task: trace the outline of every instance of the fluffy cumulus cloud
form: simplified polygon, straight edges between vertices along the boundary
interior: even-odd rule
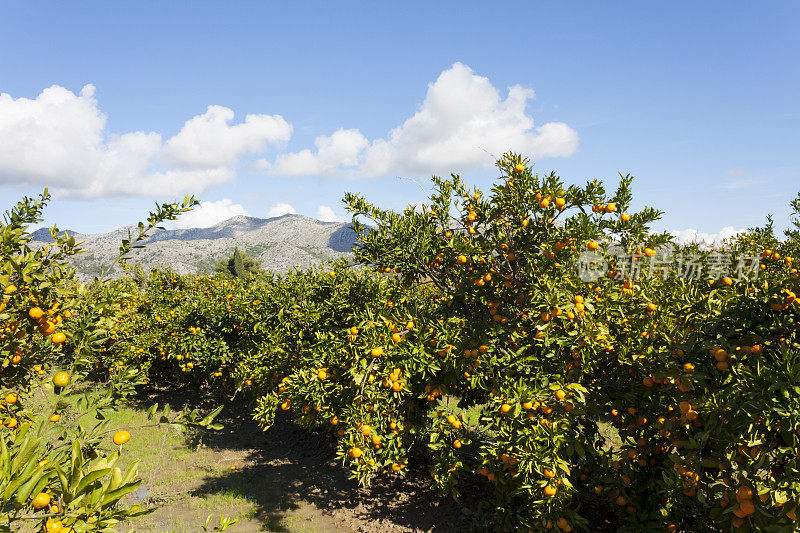
[[[316,152],[306,149],[299,152],[282,154],[277,157],[273,170],[275,174],[287,176],[312,175],[329,174],[342,168],[349,168],[357,166],[359,161],[359,156],[370,143],[358,130],[346,130],[340,129],[329,136],[320,136],[315,140]]]
[[[49,186],[64,195],[90,197],[131,195],[156,196],[181,194],[189,191],[198,193],[213,185],[233,180],[240,159],[249,155],[262,155],[267,146],[284,143],[291,136],[292,128],[281,116],[247,115],[242,124],[233,124],[233,110],[218,106],[209,106],[205,113],[188,120],[178,134],[165,140],[156,132],[134,132],[115,134],[106,131],[106,117],[99,109],[93,85],[85,85],[78,95],[58,85],[43,90],[35,99],[15,98],[6,93],[0,94],[0,185],[20,187]]]
[[[188,119],[177,134],[166,139],[156,132],[141,131],[118,133],[108,131],[92,85],[87,85],[77,94],[55,84],[31,99],[0,93],[0,186],[21,187],[51,187],[57,194],[82,197],[128,196],[172,196],[190,192],[198,194],[212,186],[232,181],[240,168],[256,169],[277,176],[330,175],[367,178],[387,175],[464,173],[482,166],[491,166],[495,158],[510,149],[537,158],[572,155],[578,148],[578,134],[564,123],[552,122],[537,126],[525,109],[535,93],[518,85],[509,88],[505,94],[467,66],[457,62],[428,86],[427,93],[415,114],[390,131],[385,138],[367,139],[358,129],[340,129],[316,139],[313,147],[270,155],[270,151],[286,145],[293,133],[292,125],[279,115],[249,114],[237,121],[233,110],[212,104],[203,113]]]
[[[677,230],[671,232],[675,239],[679,244],[688,244],[693,242],[709,246],[722,244],[722,242],[746,230],[743,229],[736,230],[733,226],[728,226],[723,228],[717,233],[707,233],[699,232],[695,229]]]
[[[578,133],[563,122],[550,122],[535,128],[533,119],[526,111],[528,101],[534,97],[533,91],[519,86],[510,87],[505,99],[488,78],[477,75],[467,65],[456,63],[430,84],[424,100],[417,112],[402,124],[391,130],[386,138],[369,141],[357,130],[340,130],[329,136],[320,136],[315,140],[316,150],[308,149],[278,156],[273,164],[261,164],[270,174],[286,176],[337,174],[355,177],[369,177],[407,173],[418,174],[467,172],[481,166],[491,166],[496,157],[507,151],[519,151],[537,159],[545,157],[569,156],[578,149]]]
[[[180,132],[165,143],[164,154],[167,159],[191,168],[228,167],[235,165],[241,156],[251,153],[262,153],[269,143],[286,142],[291,138],[292,128],[280,115],[247,115],[243,124],[230,125],[235,113],[230,109],[219,106],[208,106],[206,113],[195,117],[186,122]]]
[[[320,205],[317,210],[316,214],[316,218],[321,221],[326,222],[343,222],[344,219],[336,215],[332,207],[324,205]]]
[[[235,216],[242,215],[248,216],[249,214],[242,205],[233,203],[232,200],[226,198],[215,202],[205,201],[191,211],[183,214],[175,221],[174,225],[176,229],[195,228],[204,228],[209,227]]]
[[[296,214],[296,210],[288,203],[280,203],[269,207],[266,217],[268,218],[279,217],[288,214]]]

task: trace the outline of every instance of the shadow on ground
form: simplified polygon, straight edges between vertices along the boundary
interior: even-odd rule
[[[439,494],[431,485],[428,470],[413,465],[405,477],[395,476],[378,480],[370,488],[360,488],[356,482],[347,478],[348,471],[333,460],[335,440],[326,435],[309,431],[292,423],[285,413],[279,412],[275,424],[264,433],[249,417],[250,409],[245,405],[227,402],[219,418],[224,425],[222,430],[193,435],[199,451],[217,453],[224,467],[201,477],[201,481],[186,489],[192,497],[203,498],[233,493],[252,502],[256,519],[266,531],[293,532],[363,531],[400,532],[414,531],[461,532],[470,530],[463,518],[459,504],[450,498]],[[148,395],[142,402],[143,407],[167,399],[173,407],[213,407],[213,400],[192,395],[180,395],[173,392]],[[235,526],[231,531],[257,530],[251,526],[242,528]]]

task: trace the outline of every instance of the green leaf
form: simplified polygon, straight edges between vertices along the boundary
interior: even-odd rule
[[[87,487],[97,480],[103,477],[111,472],[111,468],[102,468],[104,469],[95,470],[91,472],[82,478],[76,487],[74,492],[76,496],[81,494]]]
[[[141,484],[143,480],[138,480],[134,482],[123,486],[110,492],[106,493],[102,500],[102,505],[106,506],[117,501],[127,494],[137,489]]]
[[[69,492],[73,492],[82,477],[82,469],[84,460],[82,452],[81,445],[79,440],[75,440],[73,443],[71,453],[71,472],[69,484]]]

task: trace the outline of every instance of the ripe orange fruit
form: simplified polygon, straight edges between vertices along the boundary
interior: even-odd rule
[[[63,524],[60,520],[56,520],[55,518],[48,518],[45,524],[45,529],[46,533],[60,533],[64,531]]]
[[[357,459],[362,456],[363,453],[361,449],[357,447],[351,447],[348,451],[348,455],[352,458]]]
[[[525,167],[521,164],[516,164],[514,168],[514,170],[516,173],[520,173],[524,171]]]
[[[605,206],[605,212],[608,213],[612,213],[616,211],[616,207],[615,204],[611,203]]]
[[[36,509],[41,509],[45,508],[50,504],[51,498],[49,494],[45,493],[38,493],[34,498],[32,502],[32,506]]]
[[[453,447],[457,449],[461,447],[462,445],[462,444],[460,440],[456,439],[453,443]]]
[[[508,404],[502,404],[500,410],[502,414],[506,414],[511,410],[512,406]]]
[[[552,469],[548,468],[544,468],[543,473],[544,477],[548,479],[551,479],[555,477],[555,473]]]
[[[543,492],[546,497],[550,497],[554,496],[557,492],[557,488],[555,486],[547,484],[549,485],[545,486],[545,487]]]
[[[467,257],[464,255],[462,254],[457,256],[457,262],[461,264],[463,264],[467,262]]]
[[[58,422],[60,419],[61,415],[57,413],[54,413],[49,419],[49,421],[54,422]]]
[[[131,435],[128,431],[124,430],[120,430],[115,433],[113,437],[113,441],[116,445],[120,446],[126,443],[131,439]]]
[[[289,401],[288,399],[283,402],[282,402],[280,406],[282,410],[289,410],[291,405],[290,400]]]
[[[28,315],[31,319],[37,320],[41,318],[44,314],[43,310],[39,307],[34,307],[29,310]]]
[[[560,401],[564,400],[566,397],[566,393],[564,390],[558,389],[555,394],[556,398]]]
[[[755,507],[752,500],[743,500],[739,502],[739,507],[744,514],[750,515],[755,513]]]
[[[599,246],[599,244],[595,241],[589,241],[587,244],[587,248],[590,250],[596,250]]]
[[[624,222],[626,222],[630,220],[630,215],[626,213],[622,213],[620,216],[621,220]]]
[[[695,369],[695,366],[691,363],[685,363],[683,366],[683,371],[686,373],[693,373]]]
[[[69,373],[65,371],[60,371],[53,376],[53,384],[58,387],[65,387],[69,385],[71,381],[71,378]]]
[[[392,471],[397,472],[398,472],[403,469],[404,464],[400,463],[393,463],[391,467]]]
[[[656,311],[657,307],[658,306],[653,303],[648,303],[646,307],[647,312],[652,313]]]
[[[751,488],[747,485],[743,485],[738,488],[736,497],[738,501],[748,500],[752,500],[753,496],[753,492]]]
[[[51,336],[51,340],[53,344],[59,344],[65,341],[66,339],[66,335],[62,332],[56,332]]]
[[[728,355],[726,350],[720,348],[716,348],[711,350],[711,354],[717,362],[718,361],[724,361],[726,360]]]
[[[56,324],[49,320],[45,320],[40,323],[38,328],[41,334],[46,336],[50,335],[54,332],[56,328]]]
[[[375,358],[380,357],[382,356],[384,352],[382,347],[375,347],[370,351],[370,355]]]
[[[18,394],[15,392],[11,392],[6,395],[5,399],[8,404],[13,404],[17,402],[18,400]]]

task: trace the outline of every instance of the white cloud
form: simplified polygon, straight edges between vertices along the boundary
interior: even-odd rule
[[[279,217],[288,214],[296,214],[296,210],[288,203],[280,203],[269,207],[267,214],[267,218]]]
[[[166,158],[178,164],[192,168],[231,166],[235,165],[240,157],[246,154],[263,152],[270,143],[274,144],[289,141],[293,128],[280,115],[246,115],[244,124],[228,125],[234,119],[234,112],[230,109],[219,106],[208,106],[206,113],[195,117],[187,121],[179,133],[167,141],[164,146],[164,154]]]
[[[676,230],[670,232],[675,238],[676,242],[683,245],[689,244],[693,242],[710,246],[720,244],[724,241],[746,230],[742,229],[737,230],[732,226],[728,226],[723,228],[717,233],[702,233],[694,229]]]
[[[201,192],[211,186],[232,180],[236,174],[236,167],[245,155],[262,153],[268,145],[284,143],[291,135],[291,127],[281,116],[247,115],[243,124],[231,125],[233,110],[211,105],[205,113],[188,120],[177,135],[165,141],[155,132],[134,132],[115,134],[106,131],[106,116],[99,109],[93,85],[86,85],[77,95],[62,87],[55,85],[44,90],[35,99],[15,98],[6,93],[0,94],[0,185],[20,187],[52,187],[55,193],[69,196],[96,197],[120,195],[158,196]]]
[[[395,174],[464,173],[481,166],[491,166],[497,156],[510,149],[536,158],[574,154],[578,144],[577,132],[565,124],[553,122],[534,127],[534,120],[526,111],[527,102],[535,96],[532,90],[517,86],[510,87],[504,96],[488,80],[461,63],[455,63],[428,86],[427,94],[415,114],[390,131],[385,138],[369,140],[358,129],[340,129],[316,139],[314,148],[279,154],[268,161],[266,150],[284,145],[292,136],[292,126],[279,115],[250,114],[234,124],[234,111],[221,106],[209,105],[204,113],[188,119],[177,134],[169,139],[156,132],[139,131],[116,133],[107,131],[107,117],[99,108],[93,85],[87,85],[77,94],[55,84],[32,99],[0,94],[0,186],[21,187],[51,187],[56,194],[77,197],[137,196],[174,196],[190,192],[198,195],[211,186],[233,181],[240,167],[253,168],[276,176],[337,175],[352,177],[372,177]]]
[[[316,214],[316,218],[321,221],[326,222],[342,222],[346,220],[337,216],[334,211],[330,206],[320,205],[317,210]]]
[[[308,149],[278,156],[274,165],[262,160],[260,167],[274,175],[293,176],[338,173],[354,177],[372,177],[393,174],[467,172],[481,166],[489,166],[505,151],[517,151],[538,159],[544,157],[569,156],[578,149],[578,133],[564,123],[553,122],[534,128],[533,118],[526,113],[527,102],[535,96],[532,90],[517,86],[510,87],[505,100],[488,78],[477,75],[466,65],[456,63],[449,69],[444,71],[434,83],[430,84],[424,101],[416,113],[401,125],[391,130],[386,138],[369,141],[357,130],[339,130],[330,136],[321,136],[316,139],[316,153]]]
[[[320,136],[316,138],[315,143],[317,150],[314,154],[308,148],[296,153],[281,154],[277,157],[273,170],[276,174],[289,176],[327,174],[337,170],[341,167],[353,167],[357,165],[359,154],[369,145],[369,141],[357,130],[352,129],[348,130],[339,129],[330,136]]]
[[[174,222],[175,229],[198,228],[207,228],[235,216],[240,215],[248,216],[249,214],[242,205],[233,203],[232,200],[226,198],[215,202],[205,201],[191,211],[183,214]]]

